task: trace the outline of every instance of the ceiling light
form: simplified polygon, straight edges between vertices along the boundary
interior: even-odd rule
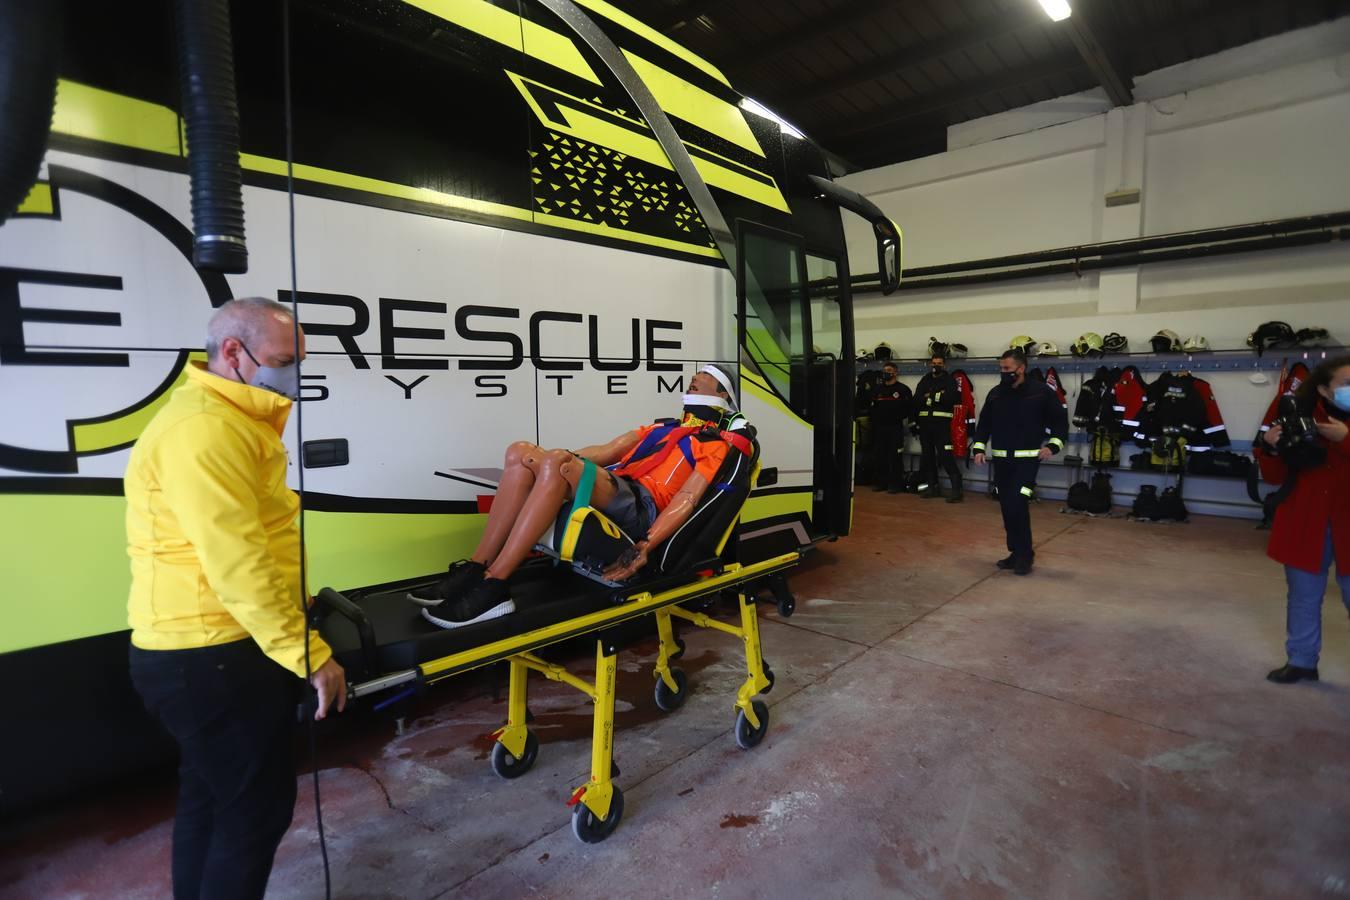
[[[1057,22],[1069,18],[1072,12],[1070,5],[1068,0],[1039,0],[1040,4],[1051,19]]]
[[[777,123],[782,133],[800,139],[806,138],[802,132],[758,102],[747,97],[742,99],[739,105],[742,109]]]

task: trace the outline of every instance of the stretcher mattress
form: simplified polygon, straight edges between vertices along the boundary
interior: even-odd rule
[[[376,642],[373,661],[366,658],[357,627],[337,611],[329,609],[322,614],[318,629],[352,680],[410,668],[416,665],[605,609],[616,602],[616,590],[573,573],[568,566],[555,566],[551,561],[539,561],[523,567],[511,581],[511,592],[517,612],[498,618],[454,629],[441,629],[421,617],[422,608],[407,598],[407,588],[363,597],[356,601],[372,626]]]

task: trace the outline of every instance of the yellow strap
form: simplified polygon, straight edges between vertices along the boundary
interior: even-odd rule
[[[1023,486],[1020,490],[1020,493],[1028,498],[1032,496],[1033,492],[1032,488]]]

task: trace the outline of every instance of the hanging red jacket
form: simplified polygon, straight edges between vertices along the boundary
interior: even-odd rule
[[[1284,395],[1294,393],[1297,389],[1310,374],[1306,364],[1299,362],[1283,374],[1275,396],[1272,400],[1262,421],[1258,434],[1253,442],[1255,446],[1259,446],[1261,435],[1270,429],[1278,415],[1278,409],[1279,399]]]
[[[1113,408],[1120,418],[1122,429],[1125,435],[1138,438],[1143,436],[1139,434],[1140,422],[1140,413],[1145,402],[1147,386],[1137,368],[1133,366],[1126,366],[1112,388],[1111,393]]]
[[[1197,438],[1197,443],[1202,446],[1191,446],[1191,450],[1211,449],[1230,446],[1231,441],[1210,384],[1202,379],[1195,378],[1192,383],[1203,400],[1206,408],[1206,426],[1203,430],[1203,436]]]
[[[1045,377],[1046,382],[1055,392],[1064,408],[1067,410],[1067,395],[1061,383],[1061,381],[1055,368],[1052,366],[1047,369]]]
[[[969,447],[969,436],[975,425],[975,400],[970,380],[963,370],[957,370],[952,373],[960,392],[961,401],[954,411],[952,421],[952,434],[953,456],[958,459],[966,458]]]
[[[1321,572],[1327,527],[1331,526],[1334,554],[1338,573],[1350,571],[1350,437],[1337,443],[1320,440],[1327,449],[1327,463],[1300,471],[1291,494],[1277,507],[1268,546],[1268,556],[1284,565],[1309,572]],[[1256,450],[1263,479],[1272,484],[1281,484],[1288,476],[1287,466],[1280,457],[1271,455],[1263,440]],[[1319,398],[1313,417],[1316,422],[1325,422],[1329,419],[1324,403]]]

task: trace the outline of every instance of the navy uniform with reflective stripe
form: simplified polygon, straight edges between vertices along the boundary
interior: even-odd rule
[[[918,384],[915,394],[916,417],[921,447],[921,482],[918,490],[925,495],[935,495],[939,492],[938,467],[942,467],[948,475],[954,495],[960,496],[963,489],[962,476],[953,456],[952,428],[954,412],[962,399],[962,393],[954,377],[943,369],[940,374],[927,373]]]
[[[901,458],[904,438],[903,424],[912,417],[912,395],[909,388],[897,380],[893,383],[880,382],[873,394],[870,414],[872,449],[872,482],[875,489],[897,491],[901,488],[903,469]]]
[[[1015,558],[1029,560],[1034,557],[1032,542],[1029,503],[1039,466],[1038,454],[1044,445],[1054,454],[1063,450],[1067,437],[1067,412],[1054,390],[1043,382],[1027,378],[1020,386],[1011,387],[1001,384],[990,391],[980,412],[972,449],[976,453],[984,453],[992,460],[994,477],[1004,520],[1008,549]]]

